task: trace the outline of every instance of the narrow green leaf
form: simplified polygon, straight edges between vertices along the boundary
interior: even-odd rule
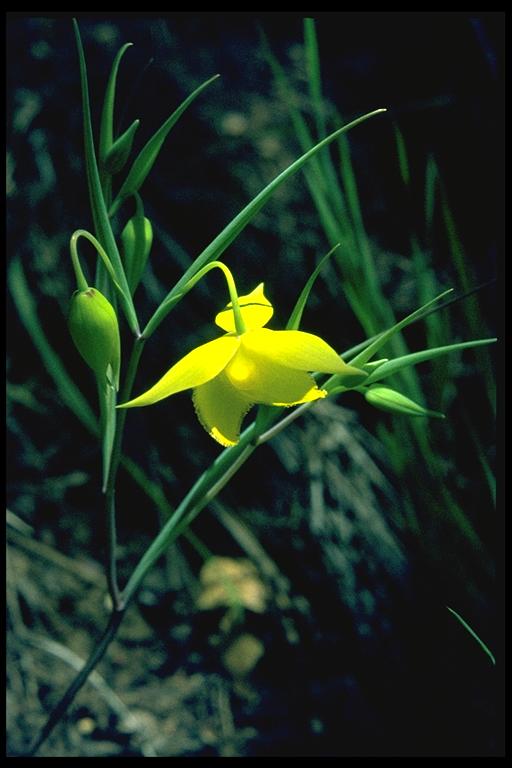
[[[364,397],[368,403],[377,408],[388,412],[401,414],[413,417],[424,417],[445,418],[444,414],[439,412],[427,409],[395,390],[390,388],[377,385],[364,390]]]
[[[410,354],[394,359],[382,364],[374,373],[370,375],[365,384],[370,384],[388,377],[396,373],[403,368],[409,366],[432,360],[440,356],[450,353],[493,343],[497,341],[496,337],[488,339],[476,340],[448,345],[432,349],[428,349]],[[354,365],[354,360],[349,362]]]
[[[191,103],[213,82],[220,76],[216,75],[205,82],[189,95],[156,132],[146,144],[135,160],[111,208],[110,215],[114,214],[126,198],[139,190],[153,166],[168,134],[172,128]]]
[[[397,333],[413,322],[419,319],[425,314],[427,309],[444,297],[453,291],[453,289],[448,289],[434,298],[381,334],[369,345],[353,359],[349,361],[351,365],[360,366],[369,361],[374,354]]]
[[[445,607],[449,610],[456,618],[465,629],[476,641],[487,655],[494,666],[496,665],[496,661],[494,656],[490,650],[484,642],[480,638],[477,634],[461,616],[454,610],[448,606]]]
[[[124,272],[121,260],[109,220],[99,176],[95,152],[90,109],[87,73],[85,58],[78,25],[75,19],[73,19],[74,28],[78,52],[82,93],[86,169],[91,207],[95,229],[99,241],[105,249],[114,268],[122,293],[122,305],[130,328],[137,336],[140,332],[137,317]]]
[[[323,138],[326,134],[325,111],[322,96],[321,85],[320,60],[314,20],[311,17],[304,19],[304,34],[306,61],[310,96],[315,116],[317,132],[318,138]]]
[[[243,230],[260,210],[279,186],[302,167],[306,162],[322,149],[350,129],[370,118],[387,110],[377,109],[360,117],[331,134],[310,149],[289,166],[270,182],[222,231],[203,251],[197,258],[176,284],[153,315],[143,332],[145,337],[150,336],[159,325],[168,313],[180,301],[182,289],[198,270],[204,265],[210,261],[218,258]]]
[[[372,255],[368,236],[364,224],[355,172],[353,168],[349,143],[345,136],[341,136],[338,141],[341,160],[341,171],[345,193],[358,249],[360,255],[359,262],[362,268],[365,283],[364,290],[366,295],[371,294],[373,303],[381,308],[381,315],[386,306],[382,293],[376,264]]]
[[[405,186],[408,187],[410,183],[410,172],[406,147],[403,136],[397,125],[394,123],[394,131],[397,153],[402,180]]]
[[[388,358],[382,358],[382,359],[365,363],[362,367],[363,370],[369,374],[372,373],[385,362],[388,362]]]
[[[303,289],[287,322],[286,329],[292,330],[296,330],[299,328],[302,316],[304,310],[311,291],[316,280],[321,270],[326,262],[337,249],[340,245],[337,244],[322,258],[314,270]]]
[[[99,160],[102,167],[103,167],[114,142],[114,115],[115,97],[117,76],[120,63],[124,54],[133,44],[129,42],[122,46],[115,58],[112,67],[106,89],[101,118],[99,146]]]
[[[22,323],[40,355],[49,374],[55,382],[61,399],[75,414],[86,428],[96,434],[98,430],[97,419],[89,404],[65,369],[59,357],[50,345],[37,315],[36,303],[27,283],[21,262],[19,258],[15,258],[9,266],[7,279],[9,288]]]

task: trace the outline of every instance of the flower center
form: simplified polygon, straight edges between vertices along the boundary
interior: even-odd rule
[[[227,367],[226,372],[233,385],[242,385],[252,378],[255,368],[254,364],[247,359],[237,355],[233,361]]]

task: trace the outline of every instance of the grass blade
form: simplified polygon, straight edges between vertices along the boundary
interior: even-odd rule
[[[494,666],[496,665],[496,661],[494,656],[490,650],[484,642],[480,638],[477,634],[457,612],[448,606],[445,607],[454,615],[464,628],[476,641],[487,655]]]
[[[305,285],[298,299],[287,323],[286,329],[292,330],[296,330],[299,328],[302,317],[309,295],[318,276],[325,263],[338,248],[340,244],[337,244],[322,258]]]
[[[120,62],[127,49],[133,45],[131,42],[124,44],[117,54],[113,63],[105,94],[100,127],[99,152],[100,163],[103,163],[111,148],[114,140],[114,131],[113,127],[114,119],[115,94],[117,77]]]
[[[127,49],[133,45],[132,43],[126,43],[119,51],[114,60],[106,89],[100,124],[99,153],[99,157],[101,181],[103,191],[106,192],[107,178],[110,182],[110,175],[104,172],[106,158],[114,142],[114,114],[115,96],[117,77],[119,66],[122,58]]]

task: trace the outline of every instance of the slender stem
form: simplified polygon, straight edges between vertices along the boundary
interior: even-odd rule
[[[303,404],[294,409],[291,413],[287,414],[286,416],[257,437],[255,441],[256,445],[260,445],[268,441],[299,417],[317,401],[312,401]]]
[[[119,611],[125,607],[125,602],[118,585],[117,570],[117,543],[115,499],[116,478],[122,455],[122,444],[126,415],[126,410],[116,410],[116,427],[110,460],[109,472],[105,490],[106,498],[107,532],[107,579],[109,591],[114,608]],[[134,343],[121,395],[122,399],[129,399],[134,381],[138,365],[144,346],[144,340],[141,336]]]
[[[113,445],[109,476],[107,481],[106,490],[107,495],[115,486],[116,476],[121,457],[122,440],[127,411],[119,408],[116,412],[117,416],[116,423],[116,432]],[[144,347],[145,341],[144,337],[141,336],[134,341],[131,355],[129,361],[124,383],[120,393],[120,399],[123,401],[127,400],[130,396],[141,355]]]
[[[87,290],[89,287],[79,261],[77,249],[77,241],[81,231],[79,230],[72,235],[70,242],[70,251],[72,262],[76,277],[78,290],[83,291]]]
[[[114,609],[118,611],[124,608],[122,597],[118,584],[117,567],[117,540],[116,521],[115,498],[115,489],[112,489],[106,496],[107,547],[107,562],[106,571],[108,587]]]
[[[78,238],[83,237],[93,245],[105,266],[115,286],[123,298],[125,295],[117,280],[114,268],[105,250],[94,236],[86,230],[80,229],[74,232],[70,241],[70,248],[72,260],[80,290],[86,290],[88,286],[80,266],[78,257],[77,246]],[[85,282],[85,288],[82,287],[81,283]]]
[[[237,335],[242,335],[246,330],[245,323],[240,308],[239,300],[233,276],[230,270],[223,262],[217,261],[212,261],[201,269],[186,283],[181,291],[170,299],[164,301],[157,310],[154,316],[161,313],[165,314],[189,292],[197,283],[203,277],[211,270],[215,268],[221,269],[225,277],[231,301],[236,331]],[[149,338],[159,324],[154,322],[153,317],[146,326],[142,334],[145,338]]]
[[[80,672],[75,678],[57,705],[53,710],[38,737],[28,752],[28,756],[34,756],[40,747],[46,740],[65,713],[78,692],[82,687],[93,670],[102,658],[115,635],[125,614],[124,610],[122,611],[113,611],[103,635]]]

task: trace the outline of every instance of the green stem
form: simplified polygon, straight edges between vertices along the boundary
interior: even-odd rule
[[[79,229],[74,232],[70,240],[70,249],[73,265],[77,279],[79,290],[85,290],[89,287],[86,280],[80,265],[78,255],[77,245],[79,237],[84,237],[93,245],[104,264],[115,286],[123,297],[124,293],[117,280],[115,272],[111,262],[106,252],[97,239],[92,234],[85,230]]]
[[[118,611],[124,609],[122,597],[118,584],[117,567],[117,538],[116,523],[115,500],[115,489],[106,495],[107,533],[107,562],[106,571],[108,588],[114,610]]]
[[[78,238],[83,231],[79,230],[72,235],[70,242],[70,253],[73,266],[75,273],[78,291],[84,291],[88,290],[89,286],[86,279],[80,264],[77,249],[77,242]]]
[[[28,756],[34,756],[38,750],[45,741],[62,718],[75,697],[103,656],[118,630],[125,613],[125,610],[113,612],[104,633],[99,642],[94,648],[83,668],[73,681],[57,705],[53,710],[35,742],[27,753]]]
[[[122,455],[122,444],[126,415],[126,410],[116,410],[116,426],[112,449],[108,476],[105,489],[106,499],[107,525],[107,578],[109,590],[113,605],[116,610],[121,610],[126,606],[123,596],[119,589],[117,577],[117,545],[115,503],[115,494],[117,474]],[[138,365],[143,349],[145,340],[141,337],[134,342],[123,387],[121,393],[121,399],[129,399],[137,370]]]
[[[239,336],[246,332],[246,327],[241,313],[239,300],[233,276],[228,267],[223,263],[219,261],[212,261],[201,269],[188,281],[180,292],[161,304],[157,312],[163,316],[191,290],[197,283],[201,279],[212,269],[216,268],[221,269],[225,277],[232,306],[236,331]],[[152,318],[146,326],[142,334],[146,339],[150,337],[159,323],[154,323]]]

